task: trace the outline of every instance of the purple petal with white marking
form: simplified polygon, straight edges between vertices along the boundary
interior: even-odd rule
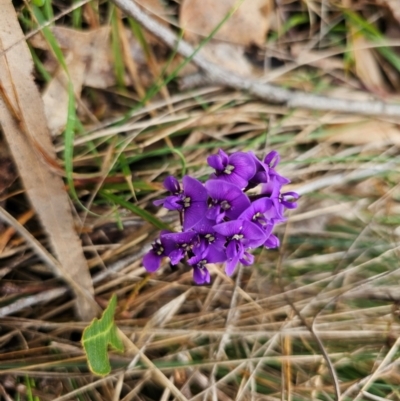
[[[247,181],[255,174],[256,168],[253,158],[248,154],[242,152],[238,152],[233,154],[229,158],[229,163],[235,167],[234,172],[235,173],[240,176]]]
[[[234,221],[225,222],[218,224],[213,227],[216,232],[226,237],[231,237],[237,234],[240,234],[242,229],[245,222],[244,220],[232,220]]]
[[[297,203],[294,201],[297,200],[299,198],[299,194],[298,194],[295,192],[287,192],[282,194],[281,195],[281,202],[284,206],[285,207],[289,209],[293,209],[297,207]]]
[[[211,279],[210,278],[210,274],[206,267],[203,267],[199,268],[198,266],[194,266],[193,269],[193,280],[194,280],[196,284],[201,285],[207,283],[207,284],[210,283]]]
[[[240,259],[240,261],[243,265],[248,266],[252,265],[254,262],[254,256],[251,254],[247,252],[244,252],[243,256]]]
[[[217,171],[223,171],[226,166],[226,165],[223,164],[222,158],[218,155],[212,155],[207,158],[207,163],[213,168]]]
[[[171,176],[167,176],[169,177],[166,177],[163,183],[164,187],[173,194],[176,194],[180,192],[180,185],[178,181],[175,177]]]
[[[176,265],[183,259],[185,255],[185,251],[181,248],[177,249],[176,249],[169,254],[169,257],[172,265]]]
[[[247,245],[245,246],[248,247],[255,248],[263,244],[266,238],[266,237],[263,231],[255,224],[251,222],[247,221],[243,221],[243,227],[242,231],[241,231],[244,236],[244,240],[243,243]]]
[[[183,186],[185,195],[189,197],[190,197],[192,202],[197,201],[207,201],[207,191],[201,182],[198,180],[189,176],[185,176],[182,181],[183,181]]]
[[[273,150],[266,155],[264,159],[264,163],[270,167],[270,168],[274,168],[279,164],[280,160],[280,156],[278,152]]]
[[[222,180],[208,180],[205,184],[208,193],[211,198],[213,203],[221,204],[225,200],[230,206],[228,209],[224,210],[227,217],[234,219],[238,217],[246,208],[250,206],[250,201],[246,194],[245,195],[240,188],[235,185]],[[211,219],[214,217],[211,217],[219,214],[214,212],[208,214],[207,217]]]

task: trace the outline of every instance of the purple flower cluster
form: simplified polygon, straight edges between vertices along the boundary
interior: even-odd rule
[[[208,157],[207,162],[215,171],[204,184],[189,176],[183,177],[182,186],[173,175],[166,178],[163,184],[170,194],[165,199],[154,201],[155,205],[179,211],[183,224],[181,233],[162,231],[159,238],[152,245],[152,249],[144,256],[143,263],[148,272],[155,272],[159,267],[163,258],[168,257],[172,265],[176,265],[184,258],[193,269],[194,281],[198,284],[210,283],[210,274],[206,267],[208,263],[226,262],[226,274],[232,275],[238,263],[250,266],[255,259],[249,250],[262,246],[269,248],[279,247],[279,240],[272,232],[274,225],[285,220],[283,213],[286,208],[293,209],[299,196],[294,192],[281,193],[281,187],[291,181],[277,173],[275,169],[281,159],[276,151],[271,151],[261,162],[253,152],[238,152],[228,155],[222,149],[217,153]],[[261,191],[256,194],[245,194],[250,190],[260,185]]]

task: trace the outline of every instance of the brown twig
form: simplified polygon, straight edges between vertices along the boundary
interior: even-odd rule
[[[168,46],[175,49],[179,54],[186,58],[191,58],[192,62],[200,68],[207,76],[212,84],[226,86],[239,90],[244,90],[253,95],[266,101],[283,104],[290,108],[303,108],[317,110],[325,110],[366,115],[370,116],[375,115],[398,117],[400,114],[400,104],[390,104],[379,101],[358,101],[341,99],[310,94],[305,92],[288,90],[283,88],[268,84],[262,83],[256,80],[239,76],[217,65],[210,62],[200,54],[189,44],[181,39],[178,40],[176,36],[172,31],[158,23],[155,19],[151,17],[144,11],[132,0],[112,0],[116,5],[128,15],[136,20],[145,28],[157,37]]]

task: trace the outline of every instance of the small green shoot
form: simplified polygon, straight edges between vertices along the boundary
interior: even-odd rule
[[[110,373],[111,367],[108,356],[108,345],[120,352],[124,352],[124,347],[122,341],[118,336],[117,331],[117,326],[115,325],[114,318],[115,311],[117,304],[117,298],[114,293],[107,307],[104,311],[100,319],[95,318],[88,327],[85,328],[82,338],[82,342],[87,358],[89,369],[96,375],[104,376]]]
[[[45,2],[45,0],[32,0],[32,3],[37,6],[40,7],[44,6]]]

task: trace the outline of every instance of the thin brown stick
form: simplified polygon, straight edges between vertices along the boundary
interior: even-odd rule
[[[303,108],[317,110],[325,110],[366,115],[370,116],[375,115],[398,117],[400,114],[400,104],[390,104],[379,101],[357,101],[341,99],[315,95],[299,91],[293,91],[272,85],[263,83],[253,79],[239,76],[217,65],[210,62],[200,54],[190,45],[182,39],[178,39],[174,33],[160,24],[139,7],[133,0],[112,0],[116,5],[128,15],[136,20],[145,28],[157,37],[168,46],[175,49],[180,54],[184,57],[189,58],[208,76],[210,82],[216,85],[227,86],[239,90],[244,90],[253,95],[263,100],[275,103],[283,104],[290,108]]]

